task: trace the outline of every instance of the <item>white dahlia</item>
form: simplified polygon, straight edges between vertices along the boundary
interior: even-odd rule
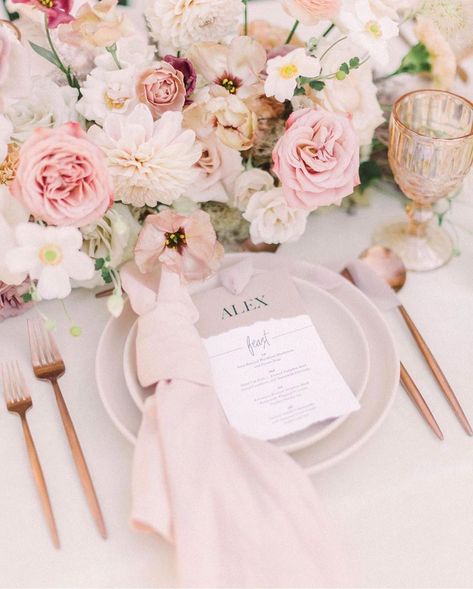
[[[179,50],[186,49],[195,43],[208,41],[219,42],[229,35],[237,34],[242,7],[241,0],[150,0],[146,16],[153,36],[160,44],[161,54],[166,50]]]
[[[107,116],[102,129],[96,124],[89,129],[89,136],[103,151],[107,157],[109,169],[114,181],[116,200],[139,207],[147,205],[153,207],[158,203],[170,204],[184,193],[197,178],[199,171],[194,166],[201,156],[201,147],[197,144],[194,131],[182,129],[182,113],[170,111],[164,113],[155,123],[149,110],[145,105],[138,104],[130,114],[122,116],[112,114]]]

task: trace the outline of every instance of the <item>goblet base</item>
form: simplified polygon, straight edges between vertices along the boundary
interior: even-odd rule
[[[373,235],[373,242],[389,248],[400,256],[408,270],[420,272],[434,270],[444,265],[451,259],[453,252],[453,244],[448,234],[440,227],[430,224],[426,227],[422,237],[410,234],[408,230],[409,225],[405,222],[397,222],[380,227]]]

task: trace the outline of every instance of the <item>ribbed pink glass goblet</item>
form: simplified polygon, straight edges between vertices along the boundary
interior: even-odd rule
[[[421,271],[432,270],[445,264],[451,257],[453,249],[451,241],[447,233],[432,221],[434,216],[432,205],[440,199],[452,195],[459,187],[463,179],[470,169],[473,161],[473,104],[466,99],[448,92],[433,90],[421,90],[406,94],[395,102],[391,115],[388,157],[395,180],[405,195],[413,201],[407,208],[408,221],[388,225],[381,228],[374,234],[374,241],[390,248],[400,255],[408,270]]]

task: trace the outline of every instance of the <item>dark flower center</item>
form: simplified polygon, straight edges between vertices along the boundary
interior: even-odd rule
[[[242,81],[235,76],[230,75],[232,74],[225,73],[218,79],[216,81],[217,84],[223,87],[231,94],[235,94],[238,88],[242,85]]]
[[[187,245],[186,240],[186,236],[184,231],[181,226],[176,232],[165,232],[165,246],[172,249],[177,249],[180,254],[181,250]]]

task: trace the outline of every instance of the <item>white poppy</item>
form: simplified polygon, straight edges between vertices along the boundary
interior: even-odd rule
[[[92,278],[94,273],[94,263],[85,253],[80,251],[82,244],[82,233],[75,227],[47,227],[32,223],[21,223],[16,227],[15,234],[17,246],[7,251],[5,258],[7,266],[11,272],[26,272],[32,280],[38,280],[37,289],[39,296],[43,299],[65,298],[71,293],[71,279],[80,280],[87,280]]]
[[[278,101],[283,102],[292,98],[297,85],[297,78],[300,76],[310,78],[318,76],[321,69],[320,63],[317,58],[307,55],[306,51],[302,48],[298,48],[283,56],[278,56],[272,59],[267,62],[267,77],[264,88],[266,96],[270,97],[274,96]]]

